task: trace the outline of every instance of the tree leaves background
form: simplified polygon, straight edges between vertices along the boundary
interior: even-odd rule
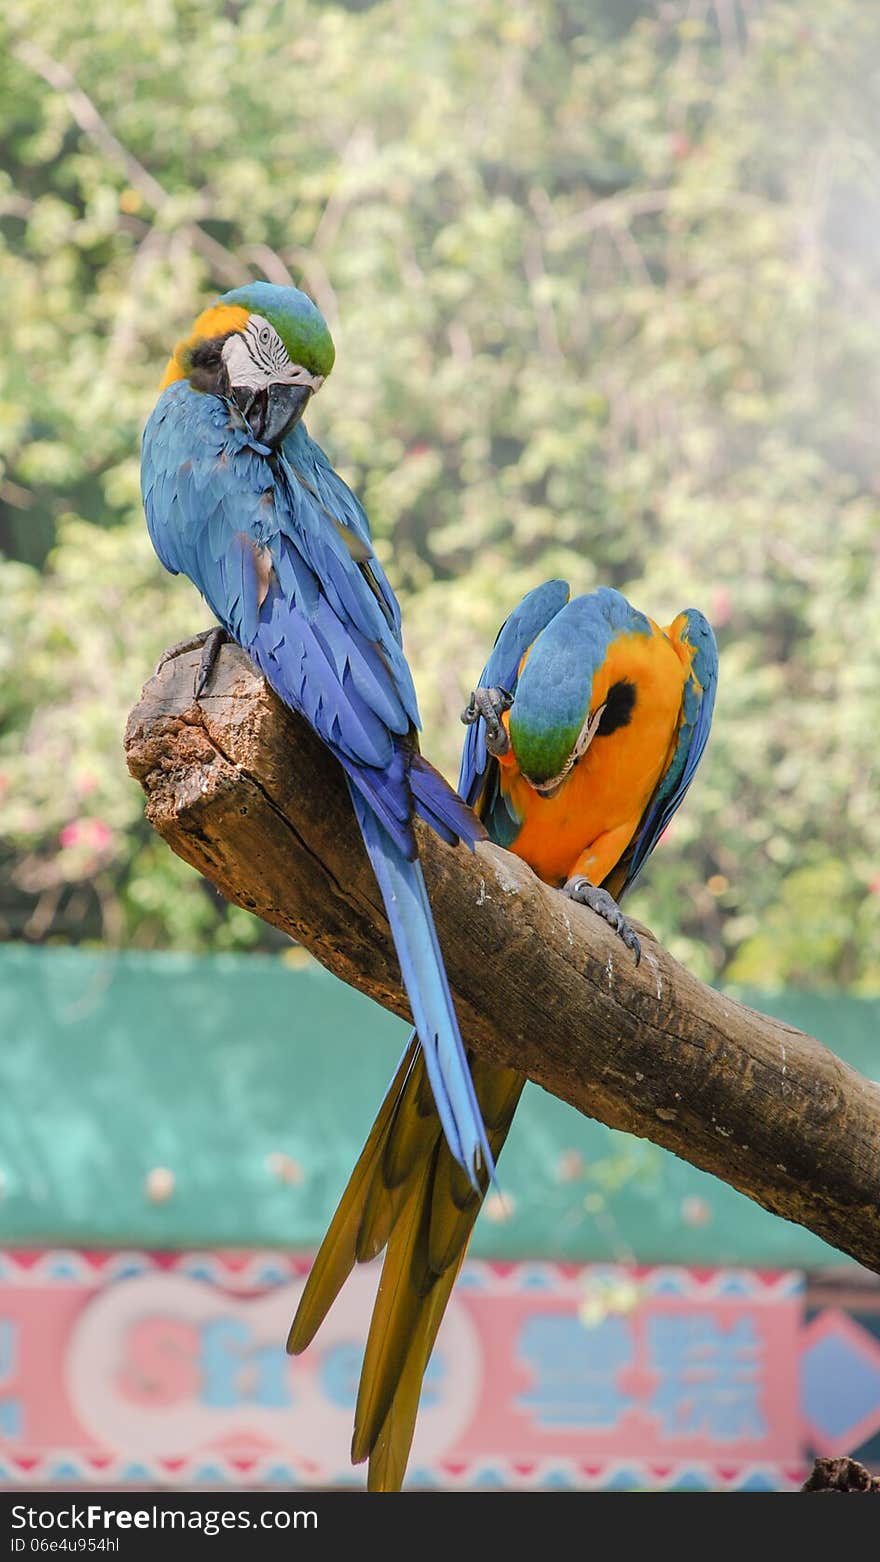
[[[163,574],[146,537],[138,491],[138,438],[170,347],[207,298],[252,275],[303,284],[330,317],[338,367],[311,411],[310,428],[364,499],[401,604],[430,756],[454,775],[461,736],[458,715],[501,620],[528,586],[559,572],[578,589],[611,582],[663,623],[691,602],[707,611],[720,636],[722,672],[714,735],[701,773],[631,906],[700,975],[764,983],[880,987],[878,447],[880,152],[879,15],[856,0],[726,0],[639,4],[634,0],[381,0],[365,3],[84,0],[76,8],[8,0],[0,26],[0,277],[4,340],[0,378],[0,663],[0,929],[4,935],[202,949],[272,943],[272,932],[218,899],[148,831],[119,750],[124,717],[164,645],[208,623],[192,588]]]

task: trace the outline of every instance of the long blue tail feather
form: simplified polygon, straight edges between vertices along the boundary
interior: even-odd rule
[[[428,1074],[443,1129],[452,1152],[477,1188],[476,1171],[482,1163],[493,1177],[494,1166],[457,1021],[420,863],[408,859],[384,828],[362,795],[350,784],[351,795],[370,859],[383,897],[418,1035],[424,1051]]]

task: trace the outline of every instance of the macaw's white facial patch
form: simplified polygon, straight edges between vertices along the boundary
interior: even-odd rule
[[[321,386],[325,377],[313,375],[301,365],[292,363],[283,342],[274,327],[263,317],[252,314],[243,331],[230,336],[223,345],[222,356],[232,386],[257,392],[272,384],[303,385],[315,393]]]

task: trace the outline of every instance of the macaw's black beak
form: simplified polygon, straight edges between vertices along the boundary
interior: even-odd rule
[[[274,449],[301,419],[312,392],[308,386],[272,383],[256,392],[246,387],[233,387],[232,392],[235,402],[246,419],[255,438],[261,443]]]

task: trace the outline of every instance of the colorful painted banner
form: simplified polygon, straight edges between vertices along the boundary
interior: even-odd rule
[[[792,1272],[468,1262],[450,1305],[428,1373],[408,1483],[452,1487],[795,1489],[805,1476],[807,1441],[821,1451],[844,1451],[845,1438],[880,1428],[880,1341],[830,1310],[804,1329],[802,1277]],[[291,1360],[282,1347],[309,1261],[268,1254],[154,1254],[8,1251],[0,1254],[0,1477],[6,1484],[347,1485],[364,1481],[347,1463],[358,1372],[378,1269],[373,1265],[353,1275],[310,1350]]]

